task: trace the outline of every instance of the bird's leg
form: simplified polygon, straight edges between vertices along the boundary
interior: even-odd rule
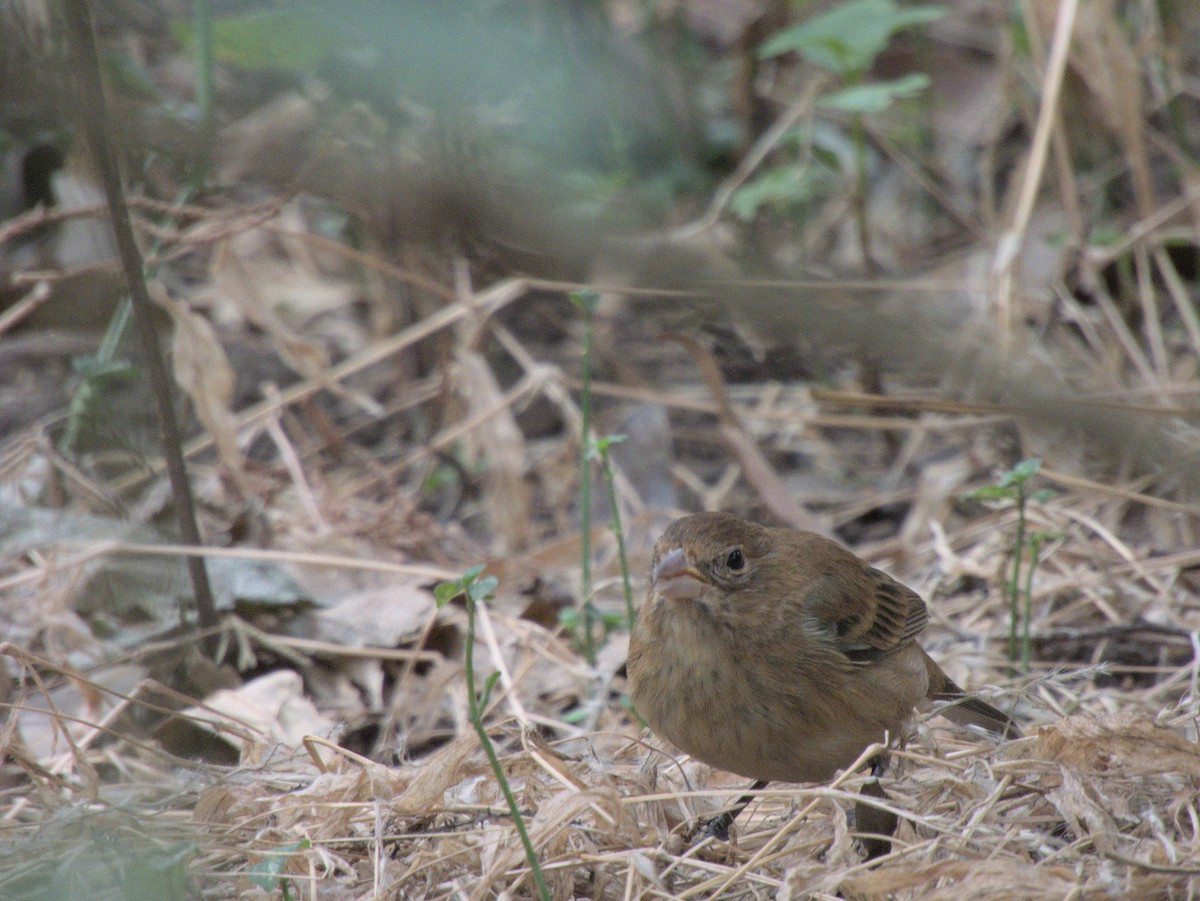
[[[870,835],[861,839],[866,851],[867,860],[872,860],[891,852],[891,842],[889,838],[868,836],[893,836],[898,825],[898,817],[893,813],[859,801],[855,806],[855,830],[861,833]],[[860,792],[862,796],[885,800],[889,799],[879,780],[887,766],[887,757],[881,754],[872,759],[871,766],[872,778],[864,785]]]
[[[743,796],[731,807],[703,823],[703,832],[706,837],[711,837],[723,841],[727,841],[729,836],[729,830],[736,818],[756,797],[754,793],[768,785],[768,780],[758,780],[750,788],[750,793]]]

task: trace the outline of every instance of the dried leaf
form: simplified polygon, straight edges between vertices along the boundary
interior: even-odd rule
[[[314,618],[317,626],[310,637],[334,642],[385,648],[398,647],[413,639],[425,628],[437,609],[433,596],[429,591],[410,585],[400,584],[357,593],[346,597],[338,603],[317,613]]]
[[[237,440],[238,422],[231,410],[235,379],[232,367],[212,327],[207,320],[191,311],[187,306],[171,297],[160,282],[149,284],[151,298],[169,314],[174,325],[172,353],[175,380],[192,401],[196,414],[212,437],[223,466],[244,493],[249,493],[246,474]]]
[[[320,714],[303,692],[303,682],[299,674],[289,670],[279,670],[247,683],[237,690],[222,690],[205,699],[204,705],[187,708],[159,729],[165,744],[179,751],[195,741],[197,733],[215,737],[234,747],[243,763],[256,762],[277,743],[296,750],[308,734],[327,736],[335,730],[333,722]]]
[[[443,806],[446,791],[465,777],[476,777],[481,769],[480,765],[466,766],[467,759],[479,749],[478,738],[473,733],[459,737],[422,762],[412,777],[405,792],[394,801],[393,807],[398,813],[421,814]]]

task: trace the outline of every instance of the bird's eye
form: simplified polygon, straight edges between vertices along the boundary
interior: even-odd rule
[[[725,561],[728,568],[733,571],[741,571],[745,565],[745,560],[743,552],[738,547],[730,550]]]

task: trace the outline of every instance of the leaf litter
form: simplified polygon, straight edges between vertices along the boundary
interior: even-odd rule
[[[178,344],[174,371],[207,431],[189,447],[211,530],[235,546],[266,547],[266,559],[232,569],[222,596],[224,665],[205,662],[179,621],[178,558],[151,554],[158,532],[94,515],[133,490],[148,522],[163,504],[160,461],[68,463],[33,425],[0,456],[0,633],[6,637],[0,699],[11,711],[0,728],[0,895],[7,897],[267,897],[283,892],[320,898],[519,898],[532,892],[522,848],[467,716],[462,609],[432,607],[431,585],[484,560],[501,587],[481,617],[477,666],[500,673],[485,715],[555,898],[1190,898],[1200,890],[1200,652],[1195,509],[1183,467],[1146,474],[1080,440],[1080,423],[1034,427],[972,384],[966,352],[943,370],[940,394],[914,369],[882,396],[861,390],[839,365],[802,384],[764,362],[777,348],[748,320],[743,359],[712,360],[655,338],[636,291],[615,294],[598,394],[651,461],[617,457],[635,575],[676,504],[729,507],[765,518],[786,492],[931,601],[926,645],[954,679],[1018,715],[1029,737],[1000,744],[925,713],[892,756],[885,803],[901,817],[891,853],[866,863],[850,815],[864,777],[849,772],[829,786],[768,786],[725,844],[686,835],[692,822],[743,793],[744,781],[683,757],[644,731],[623,701],[623,633],[618,629],[589,668],[557,613],[577,604],[579,535],[570,529],[578,453],[574,336],[561,284],[471,272],[483,287],[443,278],[461,259],[409,273],[390,260],[321,243],[299,203],[200,210],[171,237],[177,248],[208,254],[206,282],[191,295],[159,285]],[[1138,112],[1148,102],[1117,75],[1139,64],[1108,3],[1068,59],[1134,172],[1136,220],[1119,242],[1074,262],[1052,236],[1076,214],[1063,192],[1032,212],[1021,268],[1023,312],[1038,335],[1025,370],[1081,397],[1159,418],[1158,462],[1195,441],[1195,291],[1168,252],[1178,236],[1166,226],[1194,197],[1156,209]],[[1006,441],[1043,457],[1038,482],[1059,492],[1027,510],[1046,540],[1030,588],[1035,668],[1020,675],[1001,657],[1010,615],[1004,593],[1016,516],[1011,506],[967,506],[960,497],[1015,462]],[[984,277],[995,250],[982,242],[931,276],[927,324],[990,316]],[[388,338],[371,334],[352,310],[355,265],[441,298]],[[1068,276],[1087,281],[1134,241],[1147,242],[1136,313],[1057,289]],[[278,362],[270,391],[234,384],[253,369],[197,309],[224,328],[258,327]],[[600,610],[621,611],[614,544],[599,523],[594,544]],[[876,211],[902,259],[918,205],[880,193]],[[879,308],[906,317],[921,286],[898,283]],[[248,142],[230,162],[241,171],[270,173],[269,158]],[[615,263],[614,282],[643,287],[633,253]],[[992,117],[974,112],[974,141],[1000,141]],[[810,249],[841,240],[832,224],[804,236]],[[440,361],[425,382],[411,376],[418,351]],[[1053,3],[1029,4],[1049,34]],[[254,447],[265,434],[284,463]],[[441,489],[447,502],[435,510],[421,499]],[[33,508],[28,498],[57,498],[57,509]],[[975,110],[980,98],[967,91],[953,101]],[[247,139],[259,136],[250,115],[239,123]],[[987,72],[990,96],[1004,71]]]

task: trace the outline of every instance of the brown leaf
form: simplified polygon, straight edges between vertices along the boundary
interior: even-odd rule
[[[190,310],[187,306],[171,297],[161,282],[148,285],[152,299],[170,315],[174,327],[172,348],[175,381],[192,400],[196,414],[212,437],[223,466],[236,483],[247,493],[246,475],[237,441],[237,420],[231,411],[234,386],[234,373],[225,353],[208,321]]]
[[[321,715],[303,692],[303,682],[298,674],[289,670],[280,670],[250,681],[237,690],[221,690],[205,699],[203,706],[190,707],[162,726],[159,731],[164,743],[181,751],[187,745],[214,736],[236,747],[243,763],[256,761],[277,744],[296,749],[307,734],[329,735],[334,729],[333,722]]]
[[[472,753],[479,749],[479,742],[476,734],[472,733],[457,738],[424,760],[403,794],[395,800],[394,807],[399,813],[424,814],[444,805],[444,796],[447,789],[467,776],[478,774],[478,767],[465,768],[464,764]]]

